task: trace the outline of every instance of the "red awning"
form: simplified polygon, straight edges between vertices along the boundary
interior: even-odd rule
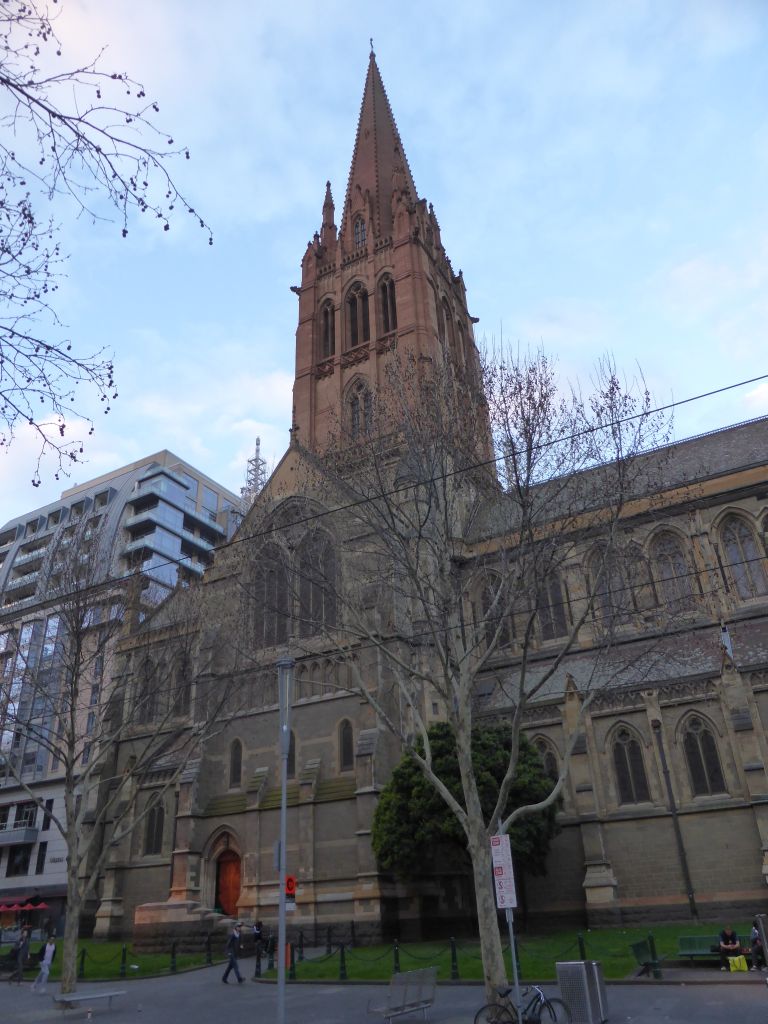
[[[0,913],[5,912],[10,912],[11,908],[10,907],[4,904],[0,906]]]
[[[13,912],[18,912],[22,910],[22,906],[18,904],[14,904],[8,909]]]
[[[19,908],[22,911],[29,911],[36,910],[37,907],[28,902]]]
[[[49,905],[43,901],[35,905],[32,909],[39,910],[45,910],[50,909]]]

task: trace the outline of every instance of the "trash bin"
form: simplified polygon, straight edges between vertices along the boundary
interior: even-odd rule
[[[561,996],[570,1009],[572,1016],[572,1024],[604,1024],[608,1019],[607,996],[600,962],[595,961],[556,962],[556,970]]]

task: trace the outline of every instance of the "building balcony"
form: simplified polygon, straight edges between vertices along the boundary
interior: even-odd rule
[[[24,552],[19,552],[13,562],[14,567],[20,565],[32,562],[38,560],[42,561],[46,553],[47,549],[45,546],[32,551]]]
[[[7,602],[2,605],[2,611],[5,612],[19,610],[35,602],[36,600],[36,595],[34,592],[29,595],[18,599],[14,601]]]
[[[13,590],[27,586],[36,583],[39,577],[39,570],[36,570],[31,573],[20,576],[10,580],[6,583],[5,590]]]
[[[215,546],[214,544],[204,539],[185,529],[183,530],[181,535],[184,540],[203,551],[207,553],[213,551]]]
[[[23,826],[24,827],[0,828],[0,847],[5,847],[36,842],[39,834],[39,828]]]

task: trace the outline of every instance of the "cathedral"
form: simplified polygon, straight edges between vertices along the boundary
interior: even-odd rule
[[[381,650],[419,629],[370,571],[371,548],[354,506],[361,492],[359,466],[348,452],[388,414],[387,389],[419,390],[427,367],[449,366],[455,403],[441,414],[461,423],[473,484],[460,489],[462,563],[480,564],[490,580],[510,541],[498,485],[480,470],[491,454],[490,428],[464,281],[445,253],[434,209],[418,194],[376,62],[371,52],[346,191],[338,211],[328,182],[319,226],[301,259],[291,445],[229,544],[222,546],[199,586],[203,610],[192,658],[183,662],[196,693],[186,712],[227,683],[229,711],[182,766],[174,762],[173,748],[139,779],[138,809],[152,807],[113,849],[96,910],[95,934],[141,941],[203,935],[217,915],[276,923],[279,892],[275,848],[279,833],[280,790],[276,661],[292,642],[295,668],[288,764],[288,870],[297,880],[296,905],[288,926],[309,936],[355,932],[356,938],[410,938],[474,927],[471,888],[464,879],[435,874],[409,886],[379,869],[371,846],[371,826],[377,799],[402,751],[398,735],[381,721],[405,722],[413,711],[396,696],[397,657],[388,663]],[[768,869],[768,625],[768,420],[757,420],[675,444],[653,455],[653,492],[625,505],[620,522],[642,570],[610,569],[608,579],[624,595],[611,639],[611,683],[590,691],[586,682],[600,674],[596,618],[580,614],[592,578],[594,605],[608,614],[609,586],[593,582],[604,573],[592,528],[582,527],[536,613],[536,645],[527,671],[546,680],[522,712],[522,726],[554,780],[567,762],[557,835],[541,873],[520,880],[527,920],[599,924],[748,915],[765,910]],[[493,634],[495,651],[481,660],[472,697],[475,720],[504,721],[517,713],[512,682],[521,675],[520,630],[494,596],[490,610],[467,588],[467,618]],[[181,631],[172,598],[122,642],[114,681],[127,696],[138,690],[146,658],[160,659],[175,673],[172,633]],[[445,695],[423,684],[418,713],[425,725],[446,719]],[[409,672],[428,681],[430,651],[409,643]],[[347,453],[334,463],[334,497],[314,460],[330,450]],[[114,752],[117,772],[128,763],[146,721]],[[416,470],[397,452],[390,480],[405,488]],[[342,610],[339,595],[319,583],[340,576],[355,593]],[[393,384],[395,358],[415,376]],[[660,607],[675,608],[674,624],[661,625]],[[345,636],[331,646],[326,639],[344,620]],[[376,691],[378,704],[360,699],[362,685]]]

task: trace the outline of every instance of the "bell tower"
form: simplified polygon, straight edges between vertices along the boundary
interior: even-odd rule
[[[373,395],[386,384],[384,368],[394,349],[422,360],[452,360],[458,382],[465,382],[467,399],[479,395],[480,369],[462,273],[455,274],[441,242],[440,229],[431,204],[419,198],[375,58],[371,50],[351,165],[338,228],[330,181],[326,185],[321,228],[309,242],[303,258],[301,286],[293,289],[299,295],[299,320],[296,336],[296,370],[293,406],[293,437],[306,447],[321,451],[341,435],[352,440],[369,425]],[[479,443],[483,454],[488,450],[484,440]]]

